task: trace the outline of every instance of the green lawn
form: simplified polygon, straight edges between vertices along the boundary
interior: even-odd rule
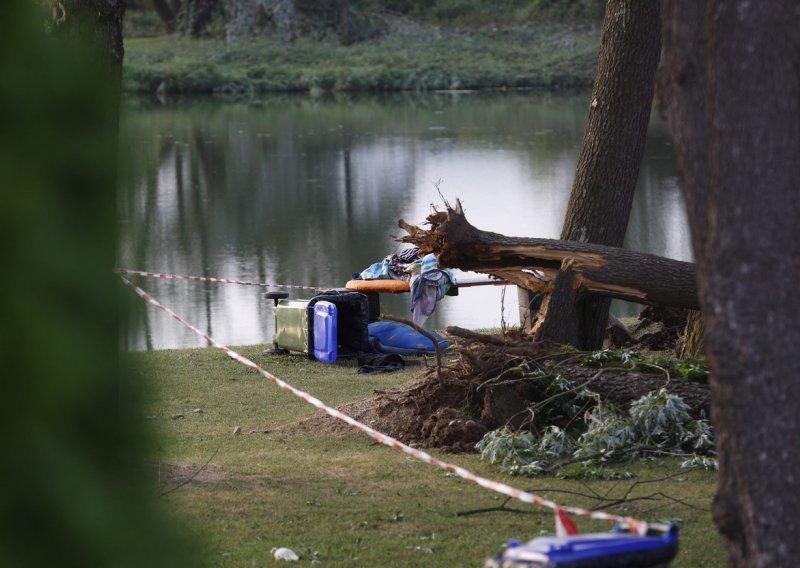
[[[328,566],[479,566],[509,538],[527,539],[554,530],[552,513],[522,504],[506,504],[525,513],[502,511],[465,515],[459,513],[502,505],[506,498],[381,445],[355,431],[337,432],[302,418],[314,417],[315,409],[214,348],[126,354],[136,384],[143,387],[144,399],[137,411],[157,436],[145,459],[151,475],[153,492],[164,506],[198,534],[201,552],[207,566],[267,566],[275,564],[270,549],[286,545],[301,555],[301,566],[317,561]],[[716,484],[716,473],[693,471],[656,483],[640,483],[629,496],[642,497],[607,510],[648,520],[681,520],[681,550],[674,566],[724,566],[723,550],[708,511]],[[418,367],[396,374],[363,376],[351,364],[326,365],[296,356],[267,356],[260,345],[238,350],[277,376],[333,405],[365,398],[378,389],[401,384],[420,371]],[[625,481],[566,481],[553,478],[511,478],[472,455],[438,456],[482,475],[537,493],[566,505],[592,507],[602,503],[590,495],[619,498],[637,481],[654,480],[680,471],[676,461],[666,460],[634,464],[628,468],[637,478]],[[582,531],[611,528],[605,523],[579,519]]]

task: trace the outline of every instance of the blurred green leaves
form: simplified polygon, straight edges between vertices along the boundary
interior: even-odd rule
[[[143,444],[135,421],[124,417],[121,409],[131,407],[135,393],[125,387],[118,361],[119,299],[125,291],[111,274],[115,256],[117,141],[118,80],[98,65],[86,46],[60,39],[45,30],[49,13],[24,0],[12,0],[0,5],[0,177],[3,189],[0,226],[4,265],[0,298],[3,392],[0,398],[3,464],[0,470],[0,566],[108,566],[179,565],[187,543],[167,520],[156,514],[129,460]]]

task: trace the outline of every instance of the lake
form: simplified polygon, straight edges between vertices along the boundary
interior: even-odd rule
[[[354,274],[404,247],[391,238],[404,233],[396,226],[398,218],[420,225],[434,206],[442,208],[442,199],[462,201],[468,220],[478,228],[514,236],[557,238],[561,229],[589,107],[589,93],[453,93],[323,98],[285,95],[241,104],[209,99],[162,104],[154,101],[128,101],[121,120],[122,175],[119,190],[119,267],[180,275],[198,275],[252,282],[313,287],[341,287]],[[682,260],[692,260],[688,227],[671,144],[664,122],[653,115],[625,247]],[[137,278],[133,279],[158,300],[219,341],[231,345],[271,343],[274,327],[270,302],[262,298],[264,287]],[[515,287],[482,286],[463,289],[459,296],[442,299],[426,326],[439,329],[451,325],[480,328],[519,324]],[[122,336],[123,349],[137,350],[204,346],[205,341],[131,294],[131,319]],[[408,294],[384,298],[383,311],[409,318]],[[616,314],[636,314],[635,305],[615,303]],[[311,298],[314,290],[288,289],[293,298]]]

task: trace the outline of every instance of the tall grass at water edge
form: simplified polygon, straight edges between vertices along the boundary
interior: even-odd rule
[[[469,89],[580,88],[591,86],[599,44],[599,29],[592,26],[571,26],[552,24],[521,30],[482,31],[434,35],[419,38],[391,37],[380,43],[362,43],[343,47],[334,39],[315,40],[303,39],[288,43],[272,37],[232,44],[219,39],[184,39],[177,37],[136,38],[126,40],[124,82],[127,92],[143,94],[215,94],[244,97],[273,92],[386,91],[419,91]]]

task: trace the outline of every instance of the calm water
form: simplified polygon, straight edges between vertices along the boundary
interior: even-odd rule
[[[122,144],[127,170],[120,188],[119,224],[120,228],[119,267],[177,274],[203,275],[275,284],[340,287],[355,273],[398,249],[396,220],[422,223],[433,205],[442,205],[436,186],[450,202],[460,197],[469,220],[479,228],[514,236],[559,237],[588,109],[588,94],[465,94],[329,99],[282,97],[247,104],[195,101],[168,106],[138,102],[127,106],[122,120]],[[137,282],[160,301],[220,341],[232,345],[272,342],[273,325],[270,303],[260,297],[264,290],[257,287],[137,278]],[[671,148],[664,124],[653,118],[625,246],[682,260],[691,260],[688,230]],[[440,302],[428,326],[494,327],[518,323],[515,288],[489,287],[469,288]],[[132,326],[124,333],[123,344],[130,349],[156,349],[205,345],[203,340],[132,295]],[[408,295],[398,295],[383,302],[384,311],[407,317]],[[312,292],[289,290],[293,298],[308,298]],[[617,306],[617,312],[630,312],[634,306]]]

